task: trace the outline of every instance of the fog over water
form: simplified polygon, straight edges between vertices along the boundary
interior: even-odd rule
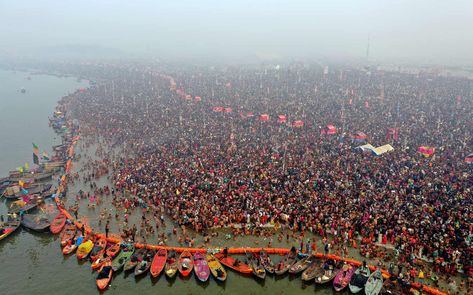
[[[240,60],[248,58],[274,59],[299,58],[366,59],[368,43],[370,39],[369,59],[373,61],[448,64],[471,64],[473,60],[473,2],[466,0],[453,1],[421,0],[412,1],[346,0],[317,1],[313,0],[290,1],[272,0],[212,0],[194,1],[190,0],[128,1],[109,0],[103,1],[84,0],[80,1],[33,1],[17,0],[13,1],[0,1],[0,56],[26,56],[44,58],[93,58],[109,57],[180,58]]]

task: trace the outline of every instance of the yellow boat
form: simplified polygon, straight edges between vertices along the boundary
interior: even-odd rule
[[[76,253],[78,260],[86,258],[91,251],[94,246],[94,244],[91,240],[87,240],[87,241],[79,245],[79,246]]]
[[[227,276],[227,274],[225,270],[218,259],[216,259],[213,255],[209,254],[206,255],[206,261],[207,259],[208,266],[212,274],[217,280],[221,281],[225,281]]]

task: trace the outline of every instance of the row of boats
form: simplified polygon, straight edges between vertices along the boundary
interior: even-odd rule
[[[209,251],[205,253],[200,252],[192,253],[185,251],[178,253],[164,249],[155,250],[143,248],[138,249],[131,243],[108,244],[105,238],[84,237],[73,224],[67,224],[65,216],[59,214],[51,224],[51,231],[56,233],[64,226],[60,234],[60,238],[63,254],[69,255],[75,252],[79,260],[90,259],[92,269],[99,271],[96,280],[97,287],[101,290],[105,289],[111,282],[113,274],[122,270],[126,272],[134,272],[134,276],[143,276],[149,272],[152,277],[157,277],[163,273],[170,278],[174,278],[178,273],[187,278],[193,272],[198,280],[202,282],[208,281],[211,275],[218,281],[224,282],[227,277],[226,267],[241,274],[253,274],[256,278],[264,280],[267,274],[283,275],[287,273],[294,275],[301,274],[301,279],[306,282],[315,282],[315,284],[326,284],[332,282],[335,290],[340,291],[349,288],[352,293],[358,293],[364,289],[367,295],[378,295],[383,287],[383,275],[378,269],[373,272],[365,265],[357,267],[330,259],[323,259],[310,255],[303,256],[298,254],[294,248],[275,265],[267,252],[247,253],[245,262],[227,254],[226,249],[216,253]]]

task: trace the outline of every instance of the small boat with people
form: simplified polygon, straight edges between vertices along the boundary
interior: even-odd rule
[[[216,258],[211,254],[206,254],[206,258],[210,271],[212,274],[217,280],[222,282],[226,280],[227,276],[226,270],[224,268],[218,259]]]
[[[204,254],[199,252],[198,252],[194,254],[194,271],[196,275],[196,276],[201,282],[205,282],[209,279],[210,273],[210,269],[208,263]]]
[[[146,254],[142,260],[136,266],[134,272],[135,277],[138,276],[142,275],[147,273],[151,266],[151,264],[156,252],[153,250],[148,250],[146,253]]]
[[[106,256],[111,258],[112,259],[116,257],[120,252],[121,248],[120,243],[119,243],[109,246],[106,250]]]
[[[220,262],[222,264],[237,272],[245,274],[250,274],[253,272],[252,268],[248,265],[239,260],[227,255],[228,251],[227,247],[222,252],[214,254],[214,257],[218,259]]]
[[[333,286],[336,292],[337,291],[338,292],[343,290],[344,289],[348,286],[355,271],[355,267],[350,264],[346,263],[345,263],[334,278]]]
[[[314,282],[317,284],[325,284],[331,282],[335,277],[338,273],[340,268],[339,269],[339,264],[332,259],[327,259],[323,264],[322,269],[323,267],[323,272],[322,274],[315,277]]]
[[[38,196],[32,196],[32,198],[26,202],[27,201],[22,200],[18,200],[11,203],[9,208],[9,212],[12,213],[18,214],[21,212],[29,212],[36,208],[40,204],[42,203],[42,199],[37,197]]]
[[[19,199],[26,195],[39,195],[42,197],[47,197],[51,195],[52,194],[51,187],[52,189],[52,184],[38,184],[40,185],[35,185],[29,188],[25,189],[21,187],[20,186],[17,190],[13,189],[11,194],[7,193],[3,196],[7,199],[12,200]]]
[[[317,276],[322,276],[324,272],[323,265],[324,263],[319,259],[314,259],[310,264],[303,272],[300,278],[304,281],[310,281],[314,280]]]
[[[18,229],[21,223],[20,219],[18,218],[13,218],[9,216],[6,222],[0,222],[0,240],[2,240],[9,236],[10,235]]]
[[[280,275],[282,275],[286,273],[295,262],[296,264],[297,256],[297,255],[295,247],[292,247],[289,252],[285,255],[283,259],[275,265],[275,274]]]
[[[137,264],[143,260],[147,252],[147,249],[139,249],[134,252],[134,253],[130,258],[124,265],[124,271],[129,271],[134,270]]]
[[[76,255],[78,260],[86,259],[85,258],[89,255],[91,251],[94,246],[94,243],[92,242],[93,241],[89,239],[87,240],[78,246],[80,247],[77,248]]]
[[[153,258],[150,269],[151,276],[156,278],[157,277],[158,277],[163,270],[166,264],[167,257],[168,253],[166,249],[159,249]]]
[[[122,246],[121,244],[121,249],[117,256],[112,260],[112,267],[114,272],[120,270],[131,257],[135,251],[135,249],[134,244],[123,244]]]
[[[383,277],[381,271],[378,269],[371,274],[366,283],[365,288],[365,294],[368,295],[378,295],[380,292],[383,286]]]
[[[266,271],[264,267],[260,262],[259,257],[254,253],[247,253],[247,256],[248,264],[251,268],[253,273],[257,278],[261,279],[265,279],[266,275]]]
[[[182,276],[185,277],[190,276],[188,275],[192,272],[194,265],[194,260],[193,256],[190,252],[186,251],[183,251],[180,256],[178,262],[178,269]]]
[[[364,261],[362,266],[358,267],[355,272],[349,284],[349,288],[351,293],[355,294],[360,292],[360,291],[364,289],[366,283],[371,273],[369,268],[367,266],[365,261]]]
[[[60,243],[62,247],[66,246],[69,240],[71,240],[75,237],[77,230],[76,226],[75,225],[70,223],[66,223],[66,224],[61,232],[59,237],[60,239]]]
[[[259,256],[260,262],[268,273],[273,274],[275,269],[274,268],[274,264],[270,257],[266,251],[263,250],[259,252]]]
[[[170,251],[166,261],[165,269],[164,269],[166,276],[170,278],[174,278],[176,276],[178,269],[178,260],[176,256],[177,256],[175,251]]]
[[[81,234],[74,239],[69,240],[68,244],[64,246],[63,250],[62,250],[64,255],[68,255],[74,252],[82,243],[84,239],[84,238]]]
[[[93,262],[94,261],[100,256],[103,256],[105,253],[107,244],[107,240],[104,238],[100,238],[96,241],[95,241],[94,245],[90,253],[90,258]]]
[[[291,274],[298,274],[302,272],[306,269],[307,269],[310,264],[316,259],[315,256],[309,255],[294,263],[289,269],[288,272]]]

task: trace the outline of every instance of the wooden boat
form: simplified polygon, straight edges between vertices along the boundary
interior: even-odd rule
[[[31,187],[26,189],[27,193],[25,192],[26,194],[31,195],[36,195],[34,194],[40,195],[46,192],[51,190],[52,184],[42,184],[38,185],[35,185]],[[11,195],[5,194],[5,198],[8,199],[19,199],[24,195],[22,192],[21,187],[19,191],[19,192]]]
[[[178,266],[178,260],[176,257],[176,252],[174,251],[170,251],[166,261],[165,270],[164,270],[167,277],[172,278],[177,274]]]
[[[366,283],[365,288],[365,294],[368,295],[378,295],[380,292],[383,286],[383,278],[382,274],[380,270],[376,270],[371,274]]]
[[[220,281],[225,281],[227,277],[227,274],[225,270],[221,264],[218,259],[217,259],[212,255],[207,253],[206,258],[210,271],[215,278]]]
[[[396,280],[398,279],[393,280],[389,279],[385,279],[387,280],[384,280],[382,289],[381,290],[380,294],[387,295],[401,295],[407,293],[403,291],[402,282],[401,280]]]
[[[96,279],[96,284],[99,290],[103,290],[106,289],[110,282],[112,278],[113,272],[112,263],[108,260],[101,268]]]
[[[329,282],[333,280],[338,273],[339,272],[339,268],[337,268],[335,261],[328,259],[330,260],[325,261],[323,265],[323,271],[321,275],[320,276],[316,276],[314,280],[316,284],[324,284]]]
[[[115,272],[121,269],[124,265],[131,257],[133,254],[135,250],[135,248],[133,244],[122,245],[120,252],[112,261],[112,267],[114,272]]]
[[[106,250],[106,256],[112,258],[112,259],[116,257],[119,253],[121,249],[120,244],[114,244],[116,245],[109,246]]]
[[[153,250],[148,250],[143,260],[137,264],[134,271],[134,275],[137,276],[144,274],[148,271],[151,266],[151,264],[156,252]]]
[[[334,279],[333,285],[335,290],[338,292],[346,288],[350,282],[353,275],[355,271],[355,267],[349,264],[344,264],[337,274]]]
[[[274,264],[268,254],[264,251],[260,251],[259,256],[260,262],[263,266],[267,272],[273,274],[274,272]]]
[[[213,256],[216,258],[224,265],[238,272],[246,274],[249,274],[253,272],[251,268],[246,264],[242,262],[237,259],[232,258],[234,257],[227,256],[223,253],[218,253]]]
[[[300,278],[304,281],[309,281],[314,280],[316,276],[317,277],[321,276],[324,274],[323,263],[318,259],[314,259],[310,264],[303,272]]]
[[[257,255],[253,253],[247,253],[248,264],[251,268],[253,273],[257,278],[261,279],[265,279],[266,275],[266,271],[263,265],[261,264],[259,259]]]
[[[101,255],[97,257],[96,258],[91,264],[91,268],[94,270],[99,269],[108,261],[112,262],[110,257],[106,257],[106,258],[102,255]]]
[[[160,249],[155,255],[151,264],[150,271],[152,277],[158,277],[164,268],[166,264],[167,256],[167,250],[165,249]]]
[[[95,261],[99,256],[103,256],[103,254],[105,254],[107,244],[107,240],[103,238],[100,238],[100,239],[96,241],[90,253],[90,257],[92,261]]]
[[[357,268],[355,272],[350,281],[349,286],[350,292],[355,294],[361,291],[364,287],[371,273],[369,268],[361,266],[361,267]]]
[[[85,259],[89,254],[94,246],[94,244],[91,240],[87,240],[78,246],[76,253],[77,258],[78,260]]]
[[[126,271],[130,271],[134,269],[138,263],[142,261],[144,258],[147,252],[147,250],[145,249],[139,249],[135,251],[135,253],[129,258],[124,265],[124,270]]]
[[[39,232],[43,232],[48,230],[50,226],[50,224],[49,220],[45,217],[40,215],[24,214],[21,220],[21,224],[26,228]]]
[[[66,245],[63,249],[63,254],[66,255],[67,255],[75,251],[82,242],[83,242],[84,238],[83,236],[78,236],[75,241],[74,241],[68,245]]]
[[[16,218],[18,219],[13,219],[9,220],[2,225],[0,225],[0,240],[2,240],[9,236],[10,235],[18,229],[20,225],[21,224],[20,219]]]
[[[60,242],[62,247],[66,246],[69,240],[73,239],[76,234],[76,232],[77,230],[75,225],[73,224],[66,224],[60,234]]]
[[[210,273],[210,269],[207,261],[204,254],[198,252],[194,254],[194,271],[196,275],[196,276],[201,282],[205,282],[209,279]]]
[[[183,251],[180,256],[178,262],[178,269],[182,276],[187,277],[192,272],[194,265],[194,259],[192,255],[192,254],[187,251]]]
[[[298,274],[307,269],[310,264],[316,259],[315,256],[310,255],[310,256],[305,257],[302,259],[298,261],[290,267],[288,272],[291,274]]]
[[[53,234],[58,234],[62,230],[66,223],[67,217],[61,212],[55,217],[51,223],[50,229]]]
[[[292,248],[290,252],[285,256],[283,260],[276,264],[275,269],[275,274],[280,275],[281,275],[287,272],[290,268],[296,261],[297,254],[295,248]]]
[[[40,173],[42,172],[38,173],[22,173],[10,176],[9,179],[12,182],[17,182],[21,180],[27,180],[31,179],[37,182],[49,180],[52,178],[53,173],[52,172]]]
[[[38,198],[34,198],[27,202],[26,202],[22,200],[18,200],[10,204],[9,212],[12,213],[19,214],[21,211],[26,212],[32,211],[34,209],[41,203],[42,203],[42,200]]]

